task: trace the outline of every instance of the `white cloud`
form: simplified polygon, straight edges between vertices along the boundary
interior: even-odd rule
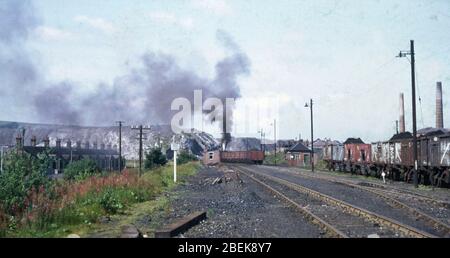
[[[224,0],[192,0],[192,3],[195,8],[202,9],[209,12],[212,12],[218,15],[229,15],[232,13],[232,9],[230,5]]]
[[[108,34],[111,34],[117,31],[115,27],[112,23],[101,18],[93,17],[81,16],[77,16],[73,19],[78,23],[88,25],[96,29]]]
[[[35,35],[41,39],[48,41],[52,41],[69,40],[73,38],[75,36],[70,32],[66,31],[56,28],[44,26],[40,26],[35,29]]]
[[[194,26],[194,20],[190,17],[184,18],[180,18],[173,14],[174,13],[162,12],[153,12],[149,14],[150,20],[151,18],[154,22],[166,24],[179,26],[186,29],[192,29]]]

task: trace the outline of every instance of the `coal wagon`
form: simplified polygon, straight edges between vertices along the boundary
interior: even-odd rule
[[[221,162],[228,163],[241,163],[258,164],[262,164],[265,156],[263,151],[221,151],[220,154],[220,158]]]

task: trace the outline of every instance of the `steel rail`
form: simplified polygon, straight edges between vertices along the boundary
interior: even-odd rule
[[[424,238],[438,238],[436,236],[413,227],[402,223],[398,221],[384,216],[353,205],[342,200],[337,199],[331,196],[324,194],[303,186],[288,181],[283,179],[260,173],[256,173],[260,176],[281,184],[291,189],[308,195],[315,198],[323,201],[331,205],[334,205],[339,207],[351,214],[354,214],[373,222],[383,225],[393,230],[402,234],[407,237]],[[250,171],[246,168],[240,167],[242,172],[242,169],[254,174],[255,172]]]
[[[408,195],[421,201],[427,202],[429,203],[433,203],[437,205],[442,206],[447,208],[450,207],[450,203],[441,200],[437,200],[425,195],[415,192],[411,191],[407,189],[402,189],[396,188],[394,190],[403,194]],[[364,182],[364,184],[370,185],[377,188],[384,189],[388,191],[389,189],[384,185],[378,183],[370,182]],[[317,171],[322,173],[323,174],[329,173],[329,171],[323,170],[317,170]]]
[[[274,194],[301,213],[314,224],[315,224],[327,232],[333,237],[338,238],[348,238],[348,236],[344,233],[319,217],[306,209],[288,197],[283,194],[272,187],[261,181],[252,175],[245,172],[240,169],[237,170],[242,173]]]
[[[366,186],[362,186],[346,180],[332,178],[328,176],[311,175],[302,173],[301,172],[296,174],[290,174],[298,177],[300,176],[312,178],[329,181],[330,182],[342,184],[368,192],[378,196],[388,202],[392,204],[396,207],[399,207],[406,210],[411,213],[415,216],[422,219],[439,231],[441,231],[446,237],[450,236],[450,226],[434,217],[421,211],[417,209],[412,207],[405,203],[387,195],[382,191],[384,190],[374,189]]]

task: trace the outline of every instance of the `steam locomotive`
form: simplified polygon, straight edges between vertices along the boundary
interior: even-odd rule
[[[414,167],[413,142],[413,138],[412,134],[408,132],[397,134],[387,141],[368,144],[364,143],[361,139],[350,138],[342,144],[327,145],[324,149],[324,159],[329,170],[336,170],[349,172],[362,175],[380,177],[383,172],[392,180],[409,182],[413,181]],[[450,187],[450,132],[443,130],[437,130],[421,135],[417,139],[418,167],[418,182],[425,185],[433,185],[441,187]]]

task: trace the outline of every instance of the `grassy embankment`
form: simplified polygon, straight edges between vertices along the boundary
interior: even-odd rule
[[[25,212],[13,217],[0,214],[3,218],[0,228],[0,236],[7,237],[65,237],[72,233],[84,236],[101,228],[100,219],[107,217],[122,216],[122,224],[133,221],[134,218],[143,214],[151,215],[154,211],[164,209],[168,206],[168,200],[164,193],[177,185],[173,181],[173,168],[171,164],[151,170],[145,171],[140,178],[135,169],[129,169],[121,174],[115,173],[99,176],[93,176],[83,180],[75,181],[60,180],[52,191],[52,196],[48,195],[45,189],[37,189],[29,196],[30,208]],[[191,162],[177,167],[178,184],[184,182],[188,176],[194,175],[200,166],[198,162]]]

